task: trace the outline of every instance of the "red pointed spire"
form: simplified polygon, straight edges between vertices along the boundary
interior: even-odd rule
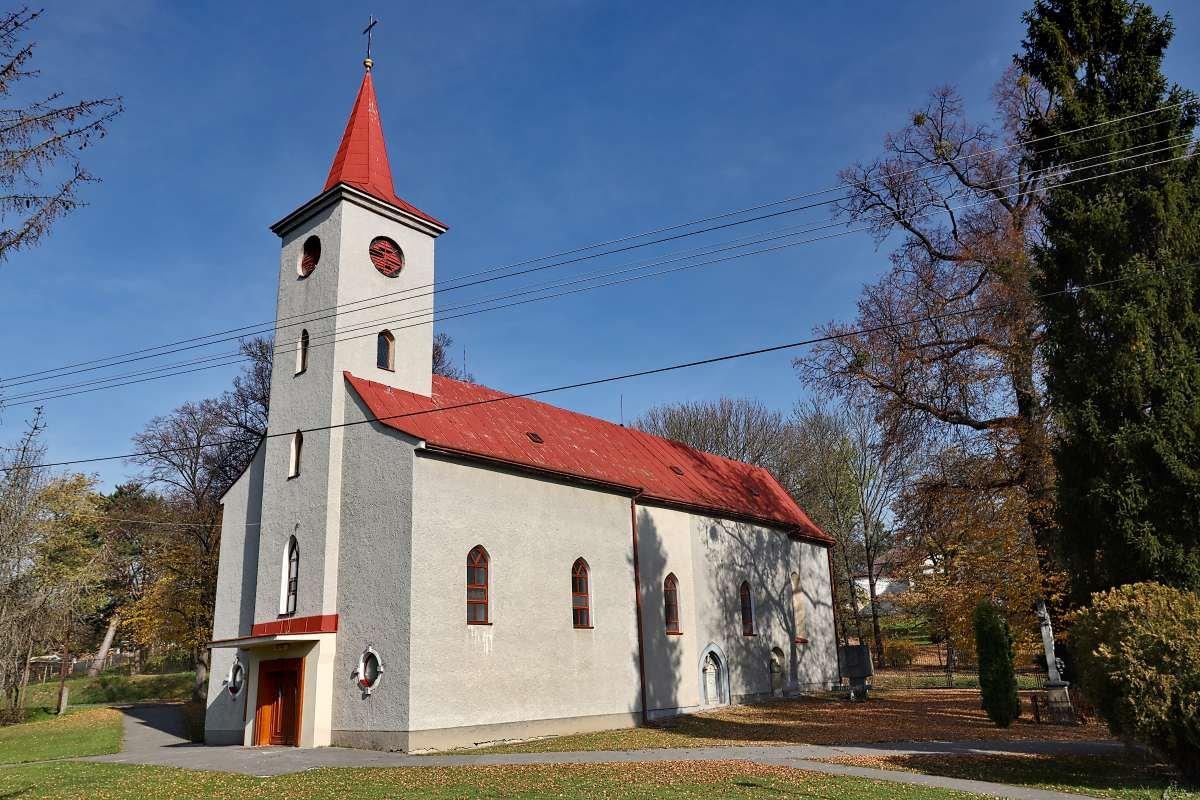
[[[363,79],[323,191],[328,190],[340,183],[356,188],[442,228],[446,225],[398,197],[395,193],[371,74],[368,67]]]

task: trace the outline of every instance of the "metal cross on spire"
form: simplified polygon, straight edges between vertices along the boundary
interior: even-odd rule
[[[373,61],[371,57],[371,45],[373,28],[378,24],[378,20],[371,14],[368,25],[364,29],[362,33],[367,36],[366,57],[363,63],[368,72],[373,66]]]

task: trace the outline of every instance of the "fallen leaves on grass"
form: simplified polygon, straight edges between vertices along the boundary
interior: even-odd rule
[[[840,756],[821,760],[828,763],[1005,783],[1121,800],[1159,800],[1166,793],[1173,800],[1200,800],[1200,792],[1181,786],[1181,776],[1170,766],[1133,750],[1119,756],[1048,755],[1044,754],[988,754],[938,755],[912,754],[877,756]]]
[[[409,798],[428,800],[517,797],[527,800],[558,798],[606,798],[610,800],[677,800],[714,797],[731,798],[797,797],[824,800],[979,800],[975,795],[803,771],[783,766],[770,766],[737,761],[695,762],[668,761],[619,764],[321,769],[270,778],[129,765],[58,762],[0,770],[0,796],[20,796],[22,800],[53,797],[57,800],[142,800],[156,796],[176,799],[209,798],[216,800],[369,800]]]
[[[117,752],[120,742],[122,721],[120,712],[110,708],[95,708],[78,711],[43,721],[25,723],[0,728],[0,765],[51,759],[103,754]]]

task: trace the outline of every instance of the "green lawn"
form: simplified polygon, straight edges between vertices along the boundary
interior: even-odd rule
[[[67,681],[70,705],[85,705],[148,700],[185,700],[190,696],[194,675],[191,671],[159,675],[144,675],[130,676],[112,673],[106,673],[94,678],[72,678]],[[58,689],[57,680],[48,683],[32,684],[26,690],[25,705],[30,708],[53,707],[57,705]]]
[[[803,772],[784,767],[769,767],[740,762],[675,762],[617,765],[544,765],[532,766],[379,769],[322,769],[271,778],[113,764],[54,762],[0,769],[0,797],[94,800],[143,800],[147,798],[235,798],[239,800],[270,799],[378,800],[382,798],[520,798],[527,800],[546,798],[602,797],[614,800],[681,800],[685,798],[817,798],[836,800],[980,800],[977,795]]]
[[[29,722],[0,728],[0,765],[73,757],[114,753],[119,750],[122,730],[122,714],[111,708],[92,708],[78,711],[55,718]]]
[[[935,756],[931,755],[893,756],[877,759],[834,759],[839,762],[879,768],[898,769],[936,775],[990,781],[1120,800],[1160,800],[1165,796],[1175,800],[1200,800],[1200,789],[1184,784],[1177,772],[1168,765],[1129,752],[1118,757],[1083,756],[975,755]]]

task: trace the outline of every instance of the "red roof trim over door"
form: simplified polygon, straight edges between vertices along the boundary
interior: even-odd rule
[[[267,622],[255,623],[251,630],[251,636],[260,636],[315,633],[336,633],[338,629],[338,614],[328,614],[303,617],[293,617]]]

